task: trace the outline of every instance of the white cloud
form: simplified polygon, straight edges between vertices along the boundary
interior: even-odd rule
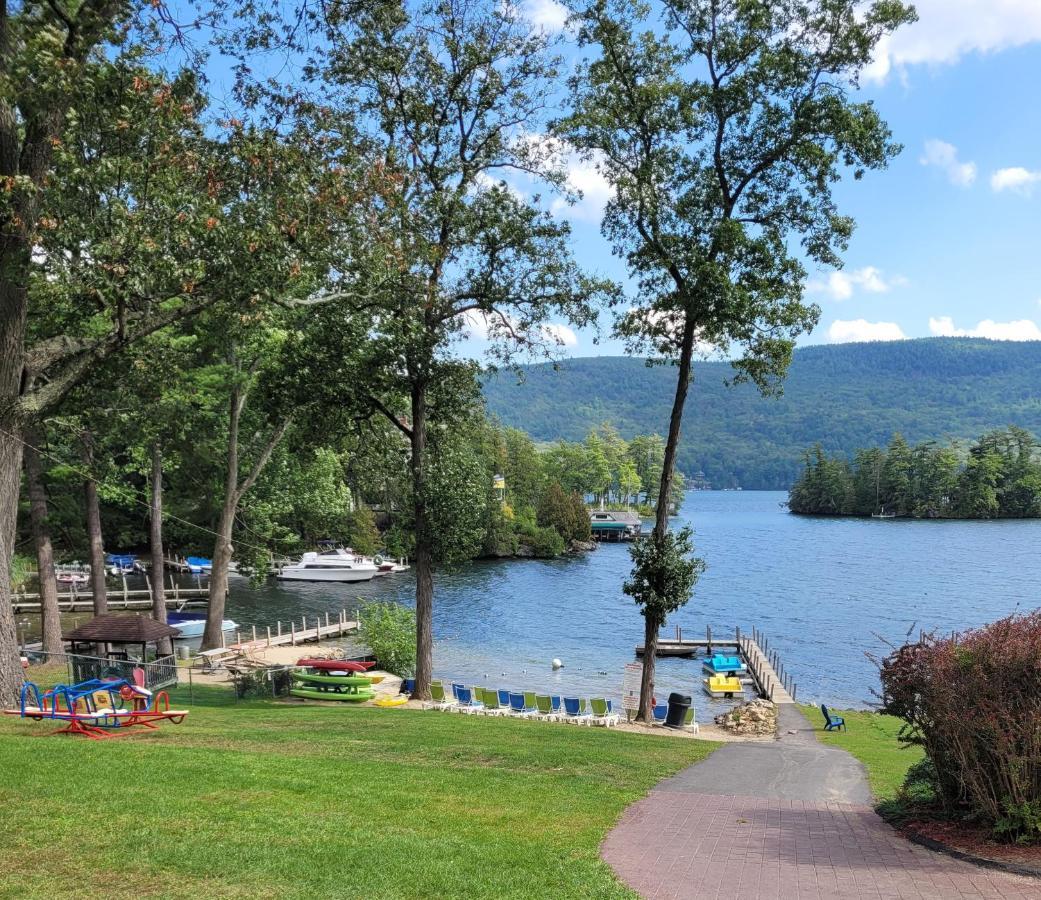
[[[613,190],[610,184],[597,168],[597,158],[585,159],[574,153],[568,153],[564,164],[566,169],[568,185],[573,190],[581,193],[581,197],[575,204],[569,204],[562,198],[556,198],[552,205],[553,212],[565,217],[598,223],[601,219],[606,205],[613,195]]]
[[[541,326],[541,330],[545,338],[561,346],[572,347],[576,346],[578,342],[577,336],[573,330],[566,325],[559,323],[549,323]]]
[[[1037,183],[1041,182],[1041,171],[1033,171],[1020,167],[1010,167],[997,170],[992,175],[990,181],[991,188],[996,192],[1011,191],[1029,196]]]
[[[532,24],[551,32],[556,32],[564,29],[568,16],[568,11],[565,6],[555,0],[525,0],[520,6],[522,16]]]
[[[865,79],[884,82],[893,69],[903,72],[908,66],[952,64],[967,54],[993,52],[1041,41],[1041,3],[1036,0],[914,0],[919,18],[917,22],[901,29],[879,43],[873,63],[865,72]]]
[[[826,293],[836,300],[846,300],[853,296],[856,289],[869,293],[886,293],[894,287],[906,285],[907,281],[904,277],[899,275],[887,278],[881,270],[873,266],[866,266],[857,270],[831,272],[825,279],[817,279],[807,282],[807,290],[814,293]]]
[[[929,318],[930,332],[936,336],[952,337],[956,336],[989,338],[995,340],[1018,341],[1041,340],[1041,329],[1033,320],[1025,319],[999,323],[989,319],[980,321],[975,328],[965,329],[955,327],[953,319],[948,316]]]
[[[878,341],[889,341],[905,339],[907,337],[897,323],[889,322],[870,322],[864,319],[854,320],[837,320],[832,323],[828,332],[829,340],[836,343]]]
[[[495,314],[491,314],[478,310],[469,310],[459,316],[462,336],[480,342],[487,342],[504,336],[508,328],[517,328],[517,321],[508,316],[504,317]],[[561,347],[573,347],[578,345],[578,338],[573,329],[562,323],[545,323],[538,327],[538,333],[543,340]]]
[[[963,162],[958,159],[956,147],[946,142],[936,139],[930,139],[925,142],[924,152],[919,160],[922,165],[935,167],[941,169],[952,184],[961,187],[967,187],[973,184],[977,175],[977,165],[973,162]]]

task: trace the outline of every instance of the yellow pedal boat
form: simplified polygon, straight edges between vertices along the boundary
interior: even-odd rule
[[[740,697],[743,693],[743,687],[740,680],[736,677],[719,675],[704,679],[703,680],[705,691],[711,696],[716,697],[731,698],[736,695]]]

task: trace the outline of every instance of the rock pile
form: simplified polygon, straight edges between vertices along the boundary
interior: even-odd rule
[[[771,735],[776,733],[777,723],[777,711],[775,705],[768,700],[760,699],[754,699],[733,709],[726,713],[716,716],[714,720],[719,727],[736,734],[749,735]]]

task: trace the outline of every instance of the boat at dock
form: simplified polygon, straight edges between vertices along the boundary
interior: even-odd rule
[[[739,678],[733,676],[715,675],[703,680],[704,689],[709,695],[715,697],[730,698],[743,695],[743,685]]]
[[[185,558],[184,563],[190,573],[198,575],[207,575],[211,574],[212,568],[212,559],[190,556]]]
[[[731,656],[716,654],[703,660],[703,670],[710,675],[742,675],[747,673],[747,665],[741,661],[740,656]]]
[[[369,581],[380,575],[391,574],[377,566],[374,560],[355,554],[348,548],[335,547],[305,552],[300,561],[281,568],[276,576],[280,580],[352,583]]]
[[[139,561],[137,556],[133,554],[107,554],[105,558],[105,565],[110,575],[117,576],[143,572],[144,570]]]

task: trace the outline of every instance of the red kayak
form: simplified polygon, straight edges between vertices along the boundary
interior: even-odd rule
[[[326,659],[322,658],[318,659],[303,658],[297,661],[297,666],[306,667],[324,671],[353,672],[357,673],[366,671],[375,665],[375,661],[365,661],[361,662],[355,661]]]

